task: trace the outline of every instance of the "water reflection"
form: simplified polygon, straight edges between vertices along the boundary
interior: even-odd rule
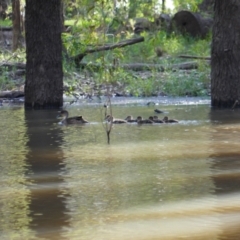
[[[35,235],[29,228],[30,220],[28,216],[29,212],[30,192],[28,188],[28,181],[25,176],[25,173],[28,166],[25,161],[25,157],[28,151],[26,144],[28,140],[26,133],[26,127],[24,123],[24,112],[22,108],[16,108],[12,109],[2,109],[0,112],[0,127],[1,131],[0,144],[0,184],[1,188],[0,197],[0,233],[1,239],[28,239]]]
[[[31,200],[29,205],[30,217],[32,219],[30,227],[36,232],[36,236],[54,239],[61,239],[61,234],[63,226],[66,226],[67,217],[65,214],[65,208],[64,197],[62,196],[61,185],[63,181],[61,176],[62,170],[62,164],[64,155],[60,147],[63,143],[62,136],[62,128],[54,127],[54,123],[56,120],[56,111],[25,111],[26,132],[28,137],[27,147],[30,150],[26,156],[26,161],[29,166],[27,176],[31,183],[31,188],[30,196]]]
[[[212,165],[213,173],[212,177],[216,188],[215,192],[218,200],[218,205],[216,209],[220,216],[222,233],[219,237],[219,239],[238,239],[240,234],[239,226],[240,220],[240,205],[238,200],[240,193],[240,153],[238,144],[239,140],[239,136],[240,124],[239,125],[240,113],[238,110],[233,111],[231,110],[212,110],[210,113],[210,117],[213,124],[211,131],[211,145],[213,149],[213,153],[210,157],[214,160]]]
[[[92,107],[69,108],[70,115],[83,115],[92,123],[85,126],[60,126],[56,124],[56,111],[41,111],[5,110],[0,110],[0,122],[2,137],[0,141],[1,154],[0,159],[0,184],[2,189],[0,197],[2,221],[0,225],[1,239],[11,239],[14,233],[17,239],[74,239],[79,240],[138,239],[191,239],[208,240],[238,239],[239,231],[239,171],[238,135],[240,127],[238,123],[239,113],[226,111],[212,112],[209,106],[164,106],[170,117],[180,119],[179,124],[168,125],[164,124],[150,126],[133,124],[114,126],[111,136],[111,144],[107,145],[107,138],[101,121],[100,110]],[[114,106],[114,116],[123,117],[132,114],[141,115],[145,118],[153,113],[153,109],[141,106]]]

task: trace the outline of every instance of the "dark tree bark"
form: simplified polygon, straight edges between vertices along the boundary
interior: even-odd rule
[[[62,30],[61,11],[61,0],[26,0],[26,18],[25,22],[26,30],[26,52],[27,56],[26,71],[25,98],[25,108],[32,108],[36,109],[43,108],[60,108],[63,104],[63,82],[62,59],[62,49],[61,34]]]
[[[212,39],[211,62],[211,103],[213,107],[220,107],[231,108],[236,100],[240,100],[240,31],[240,1],[236,0],[230,0],[228,1],[215,1],[214,12],[213,36]]]

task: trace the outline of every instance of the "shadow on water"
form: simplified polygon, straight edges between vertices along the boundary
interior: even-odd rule
[[[67,221],[68,219],[64,212],[65,212],[64,198],[62,194],[61,185],[63,181],[61,174],[64,156],[60,147],[63,142],[61,128],[54,127],[54,122],[56,122],[56,111],[25,111],[26,133],[28,137],[27,147],[30,150],[26,156],[26,162],[29,166],[27,176],[31,182],[31,189],[29,210],[32,221],[30,225],[31,228],[36,231],[38,237],[50,237],[54,236],[54,239],[61,239],[61,232],[63,227],[67,225]]]
[[[240,189],[240,152],[239,148],[240,118],[240,114],[239,110],[220,110],[212,109],[210,112],[210,118],[212,123],[211,134],[211,145],[214,153],[209,156],[213,161],[212,167],[213,173],[212,178],[215,185],[215,194],[217,195],[218,205],[217,212],[222,215],[221,220],[222,224],[221,228],[223,233],[219,236],[219,240],[239,239],[240,233],[239,225],[240,219],[240,207],[236,200],[239,199]]]

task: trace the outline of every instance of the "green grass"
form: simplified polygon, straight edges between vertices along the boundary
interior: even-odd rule
[[[0,19],[0,26],[3,27],[11,27],[12,25],[12,20],[8,19],[6,19],[4,20]]]

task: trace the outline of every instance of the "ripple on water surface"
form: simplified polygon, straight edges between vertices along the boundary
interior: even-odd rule
[[[179,124],[168,125],[166,124],[149,126],[133,124],[114,126],[111,135],[111,145],[106,144],[106,135],[100,115],[101,111],[92,106],[68,109],[72,115],[83,115],[93,123],[86,126],[59,126],[55,118],[56,112],[32,112],[25,114],[23,109],[5,109],[0,111],[1,136],[0,141],[0,180],[1,188],[0,199],[2,220],[0,225],[1,239],[34,239],[115,239],[196,239],[207,240],[238,239],[240,234],[239,225],[240,208],[239,199],[240,174],[238,139],[240,128],[238,112],[211,112],[209,106],[173,105],[164,107],[169,116],[180,120]],[[114,116],[125,117],[130,114],[141,115],[145,118],[153,114],[154,108],[136,105],[132,106],[114,106]]]

